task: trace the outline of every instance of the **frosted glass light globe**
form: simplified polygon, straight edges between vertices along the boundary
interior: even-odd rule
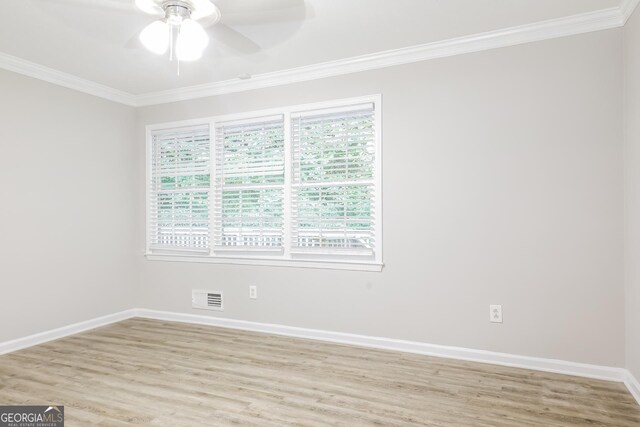
[[[168,49],[170,41],[170,30],[168,24],[163,21],[155,21],[144,28],[139,37],[141,42],[149,50],[160,55],[164,54]]]
[[[209,39],[205,31],[200,24],[190,19],[185,19],[181,24],[176,44],[176,54],[179,61],[193,61],[201,58],[204,50],[208,46]]]

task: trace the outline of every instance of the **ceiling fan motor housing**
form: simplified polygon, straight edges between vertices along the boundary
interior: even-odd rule
[[[165,12],[165,16],[167,23],[176,25],[186,19],[190,18],[193,7],[190,3],[180,0],[168,0],[163,2],[162,7]]]

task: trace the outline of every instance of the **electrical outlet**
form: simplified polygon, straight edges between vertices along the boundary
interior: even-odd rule
[[[490,322],[495,323],[503,323],[503,320],[502,305],[490,305]]]
[[[252,299],[257,299],[257,286],[249,286],[249,298]]]

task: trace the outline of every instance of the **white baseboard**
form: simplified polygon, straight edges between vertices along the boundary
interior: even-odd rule
[[[484,363],[556,373],[624,383],[640,405],[640,383],[628,370],[621,368],[579,363],[559,360],[533,357],[418,342],[296,327],[200,315],[144,309],[131,309],[17,339],[0,343],[0,355],[8,353],[135,317],[196,324],[259,332],[373,348],[421,354],[430,356]]]
[[[634,377],[631,373],[632,372],[627,371],[627,374],[624,382],[625,382],[626,387],[628,388],[630,392],[639,404],[640,404],[640,381]]]
[[[99,327],[121,321],[135,316],[135,310],[131,309],[120,312],[96,318],[35,334],[13,340],[0,343],[0,355],[40,344]]]
[[[418,342],[360,335],[272,324],[254,322],[209,316],[141,309],[136,309],[136,317],[208,325],[220,327],[252,331],[352,345],[420,354],[424,355],[528,369],[619,382],[624,382],[627,377],[628,370],[621,368],[611,367],[524,356],[458,347],[437,345]]]

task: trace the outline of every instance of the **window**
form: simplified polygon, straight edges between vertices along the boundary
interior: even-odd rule
[[[352,253],[373,254],[375,241],[374,218],[375,185],[374,178],[375,147],[374,110],[373,103],[353,107],[333,109],[320,112],[298,113],[292,115],[293,170],[293,213],[292,250],[297,252]]]
[[[148,126],[148,217],[147,258],[154,260],[175,260],[350,269],[378,271],[382,268],[381,219],[381,129],[380,96],[369,97],[183,122]]]
[[[155,131],[151,133],[151,182],[149,208],[149,250],[154,251],[185,251],[206,252],[209,247],[210,156],[209,127],[205,125]]]
[[[282,250],[284,229],[284,182],[285,178],[284,153],[284,123],[282,115],[276,117],[238,122],[222,123],[216,126],[216,179],[215,183],[216,205],[214,209],[216,221],[215,232],[216,250]]]

